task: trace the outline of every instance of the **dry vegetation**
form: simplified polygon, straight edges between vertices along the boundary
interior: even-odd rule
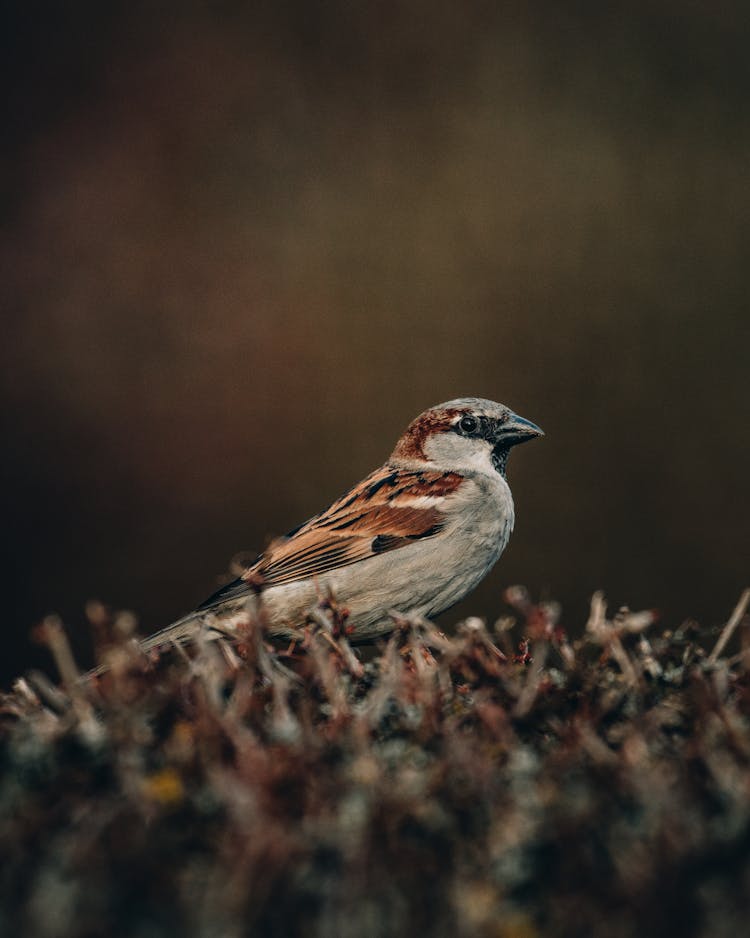
[[[694,624],[661,633],[648,614],[620,613],[610,620],[600,596],[595,597],[584,636],[572,643],[558,625],[555,607],[535,604],[518,588],[507,595],[517,614],[490,629],[470,619],[449,639],[428,623],[405,621],[368,662],[351,651],[335,604],[322,604],[301,648],[278,650],[264,640],[260,622],[235,647],[213,643],[147,660],[127,634],[130,622],[92,610],[106,672],[94,681],[80,681],[59,624],[46,622],[45,635],[60,668],[61,686],[30,674],[0,701],[0,934],[31,936],[353,936],[570,936],[734,935],[750,910],[750,684],[745,594],[713,650]]]

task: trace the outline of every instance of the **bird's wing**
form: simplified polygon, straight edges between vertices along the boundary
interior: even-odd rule
[[[385,465],[370,475],[327,509],[287,535],[272,542],[269,547],[243,575],[214,594],[199,609],[209,609],[227,601],[246,595],[256,587],[265,588],[299,581],[337,569],[438,534],[446,522],[441,500],[456,490],[465,478],[457,473],[398,469]]]

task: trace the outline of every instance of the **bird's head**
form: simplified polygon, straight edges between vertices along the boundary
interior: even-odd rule
[[[474,471],[497,472],[504,476],[508,453],[513,446],[543,435],[543,431],[533,423],[519,416],[503,404],[479,398],[460,398],[433,407],[425,411],[411,423],[399,440],[389,460],[392,464],[413,467],[421,465],[446,471]]]

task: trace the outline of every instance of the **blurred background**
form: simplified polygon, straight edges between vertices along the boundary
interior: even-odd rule
[[[459,395],[498,398],[546,429],[546,439],[514,452],[508,472],[517,502],[517,530],[500,564],[473,597],[442,618],[446,627],[468,612],[497,616],[504,586],[518,582],[563,604],[563,624],[580,629],[592,590],[603,588],[613,604],[659,608],[668,626],[692,615],[708,625],[724,619],[749,579],[748,244],[750,233],[750,64],[745,3],[574,3],[296,2],[24,2],[2,4],[3,129],[0,159],[2,342],[3,680],[46,657],[27,637],[40,616],[54,609],[63,616],[85,658],[88,631],[82,607],[90,597],[136,612],[146,633],[187,611],[215,588],[235,551],[255,549],[316,512],[385,458],[405,425],[425,407]]]

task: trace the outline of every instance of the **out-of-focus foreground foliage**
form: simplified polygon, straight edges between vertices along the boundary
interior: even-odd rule
[[[536,935],[733,935],[750,912],[750,689],[743,598],[714,652],[705,651],[696,625],[658,634],[649,614],[620,613],[610,620],[598,595],[583,639],[572,644],[557,623],[554,607],[534,605],[521,589],[509,594],[519,616],[488,629],[478,620],[468,620],[450,640],[428,623],[403,621],[373,659],[364,661],[348,647],[335,606],[321,606],[301,648],[274,649],[256,624],[239,645],[205,642],[189,653],[177,650],[155,661],[140,654],[121,617],[110,623],[95,609],[106,671],[94,681],[80,681],[58,624],[48,621],[45,633],[62,673],[62,687],[30,674],[3,698],[0,737],[0,933],[33,936],[392,936],[411,935],[528,937]],[[728,655],[723,638],[738,631],[743,650]]]

